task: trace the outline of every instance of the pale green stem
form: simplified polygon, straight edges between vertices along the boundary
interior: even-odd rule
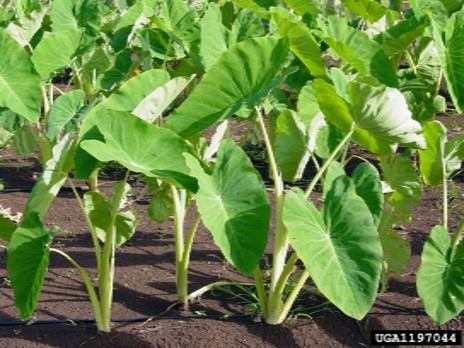
[[[306,199],[307,199],[312,192],[315,186],[339,152],[351,138],[352,135],[355,129],[353,125],[352,128],[345,136],[321,167],[310,183],[305,192]]]
[[[254,279],[258,298],[260,303],[261,309],[261,314],[263,318],[266,318],[268,313],[268,307],[266,294],[266,290],[264,285],[263,278],[261,270],[259,266],[258,265],[255,269],[254,274]]]
[[[448,229],[448,186],[446,174],[446,169],[444,164],[443,167],[443,215],[442,219],[443,219],[442,225],[447,229]]]
[[[273,293],[271,293],[269,297],[268,310],[267,317],[263,316],[266,322],[271,323],[267,320],[273,321],[275,317],[276,318],[280,317],[284,308],[283,297],[284,290],[290,276],[294,269],[294,266],[299,257],[294,252],[285,265],[280,275]]]
[[[111,330],[111,314],[113,294],[115,267],[115,250],[116,228],[116,221],[121,200],[123,199],[124,194],[124,190],[117,190],[113,202],[111,214],[111,223],[105,235],[105,239],[103,247],[99,272],[98,277],[100,301],[102,311],[102,315],[104,323],[103,331],[108,332]],[[127,171],[123,182],[127,182],[129,171]]]
[[[73,192],[78,204],[85,219],[90,232],[95,253],[97,266],[98,271],[100,269],[101,259],[101,249],[97,234],[94,226],[85,208],[84,202],[82,200],[72,180],[68,176],[67,180]]]
[[[455,249],[459,243],[461,239],[462,235],[464,231],[464,220],[463,220],[458,227],[458,228],[453,238],[452,245],[452,249]]]
[[[51,79],[49,82],[49,94],[48,92],[49,99],[49,103],[50,107],[52,106],[54,102],[54,98],[53,91],[54,89],[53,84]]]
[[[284,191],[283,181],[279,172],[273,150],[264,121],[259,108],[256,108],[257,116],[257,121],[259,125],[267,151],[269,164],[274,182],[275,212],[275,231],[272,266],[271,273],[271,278],[266,306],[262,306],[266,309],[262,316],[267,323],[267,318],[280,315],[282,304],[282,293],[278,291],[278,283],[281,277],[285,267],[285,261],[288,253],[289,243],[286,229],[283,223]]]
[[[179,298],[179,300],[184,304],[184,308],[188,308],[188,304],[191,299],[191,296],[196,297],[196,292],[188,296],[188,271],[190,259],[190,254],[192,249],[193,241],[195,235],[202,217],[198,214],[188,232],[184,244],[182,257],[179,261],[179,265],[177,268],[177,261],[176,261],[176,280],[178,285],[178,289],[182,289]],[[177,255],[176,256],[176,260],[177,260]]]
[[[278,293],[282,294],[289,278],[292,273],[293,273],[294,269],[294,267],[299,258],[297,254],[293,253],[287,261],[287,262],[285,266],[277,283],[275,291]]]
[[[188,273],[188,269],[189,265],[190,255],[192,248],[194,237],[198,228],[199,224],[201,220],[201,216],[198,214],[195,219],[187,234],[184,244],[184,249],[182,259],[182,272],[184,272],[187,278]]]
[[[184,259],[183,261],[185,247],[184,240],[184,235],[183,231],[185,214],[185,201],[177,189],[172,185],[170,185],[171,192],[174,205],[174,227],[175,249],[176,278],[176,288],[178,301],[182,303],[186,306],[188,305],[188,292],[187,271],[183,269]]]
[[[316,169],[316,171],[319,171],[320,169],[320,165],[317,160],[315,156],[313,155],[315,154],[311,154],[311,159]]]
[[[44,115],[47,115],[50,109],[50,105],[49,100],[47,93],[47,92],[45,84],[42,88],[43,101],[44,105]]]
[[[440,91],[441,83],[443,75],[443,69],[441,68],[439,72],[439,75],[437,79],[437,85],[435,95],[438,95]]]
[[[273,297],[275,287],[284,267],[286,257],[288,250],[288,240],[286,230],[283,222],[284,188],[282,179],[279,172],[273,150],[263,118],[260,109],[256,106],[257,119],[267,151],[269,164],[274,182],[275,210],[275,223],[276,227],[273,254],[273,263],[271,273],[270,295]]]
[[[215,288],[223,286],[234,283],[230,281],[219,281],[207,285],[193,292],[187,296],[187,301],[192,301],[199,297],[200,297],[205,293],[214,289]]]
[[[102,331],[104,324],[100,303],[96,292],[91,279],[86,270],[81,267],[72,257],[58,249],[50,248],[50,250],[59,254],[68,260],[80,273],[86,287],[91,303],[93,309],[98,330]]]
[[[290,294],[286,300],[281,312],[280,316],[275,324],[279,324],[283,322],[287,317],[297,297],[304,285],[306,281],[309,277],[309,273],[306,271],[304,271],[293,288]]]
[[[97,168],[90,174],[88,180],[89,190],[93,192],[98,192],[98,181],[99,169]]]
[[[417,74],[417,68],[409,51],[404,51],[405,53],[405,57],[408,62],[409,66],[412,68],[415,75]]]

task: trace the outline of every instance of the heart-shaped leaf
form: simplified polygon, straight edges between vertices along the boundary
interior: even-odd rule
[[[348,177],[342,176],[333,181],[332,189],[326,195],[322,215],[311,202],[307,201],[302,191],[288,193],[285,200],[284,213],[284,222],[287,227],[291,244],[307,269],[319,290],[334,304],[341,309],[344,313],[357,319],[364,317],[373,304],[376,296],[382,265],[382,249],[372,215],[363,199],[356,194],[354,185]]]
[[[42,79],[43,80],[47,80],[53,72],[70,65],[72,56],[74,55],[79,46],[81,37],[81,29],[70,29],[64,31],[54,32],[43,38],[39,43],[34,50],[31,58],[37,71]]]
[[[0,40],[2,43],[2,52],[0,55],[0,91],[0,107],[6,107],[32,122],[38,121],[40,114],[40,110],[42,98],[42,94],[39,76],[35,70],[29,56],[20,44],[9,35],[4,29],[0,28]]]
[[[99,114],[96,123],[99,130],[104,138],[104,142],[97,140],[83,140],[81,146],[84,150],[100,161],[116,161],[130,170],[144,174],[150,177],[158,177],[163,180],[176,182],[193,191],[197,188],[196,180],[189,176],[189,170],[183,157],[184,153],[194,153],[191,147],[179,136],[170,130],[150,124],[127,112],[108,111]]]
[[[443,226],[435,226],[425,244],[422,256],[421,264],[417,276],[417,290],[427,313],[437,324],[443,324],[457,315],[464,309],[464,241],[461,241],[456,248],[451,248],[449,233]]]
[[[192,170],[192,174],[199,180],[199,189],[196,197],[199,211],[205,225],[211,232],[216,243],[228,261],[232,263],[242,274],[249,275],[254,271],[264,253],[268,236],[270,220],[270,206],[267,198],[266,191],[260,176],[245,153],[232,140],[224,140],[219,148],[215,166],[211,175],[206,174],[197,161],[190,155],[186,155],[188,163]]]
[[[241,42],[224,52],[206,74],[201,82],[183,104],[168,118],[167,123],[172,130],[184,137],[190,136],[207,128],[216,122],[226,119],[244,107],[252,109],[258,101],[268,93],[280,80],[275,80],[277,74],[287,59],[288,47],[286,40],[273,37],[262,37],[264,38],[251,39]]]
[[[11,281],[15,297],[15,303],[22,319],[27,319],[32,315],[36,307],[45,277],[48,265],[50,251],[48,245],[51,239],[51,236],[41,222],[37,213],[33,212],[26,216],[20,227],[14,232],[8,245],[8,251],[7,268]]]

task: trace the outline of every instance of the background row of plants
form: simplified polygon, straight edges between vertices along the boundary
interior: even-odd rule
[[[52,250],[64,256],[79,270],[88,291],[99,330],[110,331],[116,249],[133,236],[139,220],[127,202],[129,172],[141,173],[153,196],[146,214],[157,223],[173,217],[177,297],[184,305],[216,284],[191,292],[188,288],[189,257],[198,225],[203,222],[226,258],[240,273],[253,277],[262,320],[273,325],[284,321],[300,291],[309,277],[327,299],[349,316],[360,319],[370,310],[379,291],[386,291],[389,277],[401,274],[410,256],[410,245],[392,227],[410,221],[412,208],[419,203],[425,185],[443,188],[442,221],[429,232],[417,278],[417,289],[428,315],[440,325],[464,310],[464,244],[461,238],[464,224],[449,226],[448,184],[459,171],[464,157],[464,135],[449,137],[445,125],[435,119],[437,114],[446,114],[449,126],[464,107],[464,11],[461,0],[398,1],[352,0],[234,0],[50,1],[18,0],[2,2],[0,13],[1,54],[0,59],[0,145],[13,147],[19,154],[37,153],[43,170],[32,191],[19,223],[0,215],[0,237],[7,242],[7,267],[21,319],[30,317],[36,307]],[[42,223],[57,193],[66,182],[73,189],[91,235],[98,273],[95,283],[72,256],[50,246],[55,233]],[[275,204],[271,207],[264,182],[243,148],[251,139],[264,145]],[[109,198],[98,192],[99,167],[114,160],[128,170]],[[230,137],[230,117],[243,124],[244,133],[238,141]],[[346,171],[348,162],[352,163],[352,145],[364,150],[354,170]],[[309,166],[313,169],[303,188],[288,189],[286,184],[299,181]],[[91,189],[81,196],[74,187],[74,179],[87,179]],[[272,263],[264,268],[259,264],[272,238]],[[191,225],[185,225],[186,212],[195,204],[198,214]],[[312,193],[321,183],[322,195],[316,205]]]

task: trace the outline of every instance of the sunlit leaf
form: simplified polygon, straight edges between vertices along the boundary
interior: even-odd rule
[[[393,190],[393,192],[386,194],[386,201],[396,209],[402,216],[405,220],[410,220],[412,208],[420,201],[422,192],[422,187],[420,179],[413,166],[412,162],[402,157],[394,157],[392,156],[388,158],[381,158],[381,164],[383,179]]]
[[[377,1],[369,0],[342,0],[343,5],[350,9],[353,13],[368,21],[372,23],[377,21],[383,17],[387,11],[387,8]]]
[[[73,56],[80,45],[81,33],[81,29],[69,29],[69,30],[51,33],[42,39],[34,50],[31,58],[33,63],[42,80],[46,80],[51,77],[53,72],[70,65]]]
[[[183,104],[168,118],[167,123],[170,128],[182,136],[186,137],[202,131],[218,121],[224,120],[244,107],[250,109],[278,83],[275,79],[278,72],[285,62],[288,50],[286,41],[272,37],[266,37],[255,39],[250,39],[240,43],[223,53]]]
[[[0,40],[2,43],[2,52],[0,55],[0,91],[0,107],[6,107],[33,122],[39,121],[42,95],[39,75],[35,71],[29,56],[19,43],[12,38],[4,29],[0,28]]]
[[[304,125],[294,111],[290,110],[284,110],[277,116],[273,146],[277,164],[284,180],[292,182],[301,178],[306,165],[310,158],[309,141]]]
[[[459,314],[464,308],[464,241],[461,241],[455,249],[451,248],[451,243],[449,233],[443,226],[435,226],[425,244],[421,260],[421,264],[417,276],[417,290],[427,313],[437,324],[443,324]]]
[[[375,300],[382,264],[382,253],[380,241],[370,212],[363,199],[356,194],[354,185],[348,177],[340,177],[334,180],[331,190],[326,195],[322,215],[312,203],[307,201],[302,192],[289,192],[285,200],[284,221],[289,233],[290,242],[307,269],[317,287],[323,295],[346,314],[359,320],[365,316]]]
[[[380,82],[391,87],[398,87],[398,81],[391,62],[382,47],[365,33],[349,26],[343,19],[331,15],[327,20],[327,24],[323,29],[322,39],[344,60],[352,66],[363,75],[369,75],[374,77]]]
[[[195,159],[190,156],[186,158],[194,176],[199,180],[199,189],[196,197],[199,211],[205,225],[211,232],[216,243],[228,261],[234,265],[239,272],[248,275],[254,271],[264,253],[267,241],[270,218],[270,206],[267,198],[266,191],[260,176],[244,152],[231,140],[225,140],[221,145],[218,152],[215,166],[211,175],[206,174]]]
[[[443,71],[451,97],[456,108],[460,113],[464,111],[464,10],[461,11],[454,14],[451,17],[446,23],[445,32],[445,39],[443,42],[442,33],[443,27],[438,24],[434,23],[434,38],[435,44],[439,52],[440,58],[442,63]]]
[[[208,8],[201,22],[201,42],[200,51],[205,70],[208,70],[222,53],[227,50],[227,29],[222,23],[222,16],[220,8],[216,3],[209,3]]]
[[[272,17],[276,24],[280,35],[289,39],[290,47],[291,51],[302,61],[311,73],[313,75],[319,77],[326,77],[326,70],[323,60],[322,62],[321,52],[319,46],[314,39],[310,31],[303,22],[298,19],[295,15],[280,7],[275,7],[271,9]]]
[[[356,194],[364,200],[370,210],[375,225],[378,226],[382,213],[384,199],[383,196],[382,187],[379,174],[376,168],[371,164],[366,162],[357,166],[352,175],[352,179],[355,186]]]
[[[156,88],[137,105],[131,113],[146,121],[152,123],[158,118],[188,85],[192,80],[194,76],[190,77],[192,78],[177,77]]]
[[[104,141],[94,140],[84,140],[81,144],[82,148],[100,161],[116,161],[130,170],[152,177],[158,177],[163,180],[176,182],[196,192],[196,180],[188,175],[189,171],[183,156],[184,152],[193,154],[191,147],[181,138],[170,130],[150,124],[126,112],[107,111],[100,114],[96,123],[99,130],[104,137]]]
[[[15,297],[15,304],[18,309],[21,319],[27,319],[32,315],[36,307],[45,277],[47,269],[49,257],[49,252],[48,244],[51,240],[51,236],[45,228],[37,214],[34,212],[24,216],[26,217],[20,227],[14,232],[8,245],[7,271],[10,277]]]
[[[70,130],[74,129],[74,130],[78,129],[77,122],[84,116],[86,109],[83,105],[83,101],[85,94],[83,90],[75,90],[66,93],[57,98],[51,108],[47,116],[46,133],[47,138],[51,141],[55,141],[63,130],[65,134]]]

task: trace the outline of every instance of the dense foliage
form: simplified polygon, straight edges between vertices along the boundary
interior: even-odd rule
[[[47,270],[50,251],[58,252],[79,269],[89,293],[99,330],[109,331],[117,248],[131,238],[139,220],[127,205],[129,171],[143,174],[154,196],[147,213],[156,223],[173,217],[176,248],[176,281],[179,301],[185,304],[215,284],[188,295],[188,258],[200,220],[208,228],[225,258],[242,274],[253,276],[263,321],[273,324],[284,322],[306,280],[310,277],[322,294],[346,314],[360,320],[373,304],[379,289],[385,290],[391,274],[401,274],[410,254],[409,244],[392,227],[410,220],[412,208],[420,202],[423,185],[443,186],[443,222],[433,228],[425,246],[417,279],[418,292],[429,316],[438,323],[446,322],[464,310],[464,261],[463,222],[452,232],[448,223],[448,184],[464,161],[464,134],[449,139],[445,126],[435,118],[440,113],[452,118],[464,110],[464,8],[459,0],[398,1],[394,0],[218,0],[108,0],[3,1],[0,13],[0,147],[11,146],[22,155],[38,152],[43,171],[28,199],[22,220],[18,224],[0,215],[0,237],[7,242],[8,269],[21,319],[33,315]],[[88,179],[91,189],[82,196],[74,191],[92,237],[98,272],[97,284],[71,256],[49,246],[55,233],[42,224],[51,203],[65,181],[74,188],[73,178]],[[263,144],[273,185],[274,204],[271,208],[265,184],[242,146],[251,138]],[[115,186],[111,198],[98,193],[98,171],[104,162],[115,161],[128,170],[125,178]],[[370,154],[351,172],[345,172],[354,145]],[[234,141],[229,132],[231,117],[243,124],[242,140]],[[273,250],[270,270],[259,265],[272,235]],[[192,226],[185,226],[185,214],[196,200],[197,216]],[[315,186],[322,183],[322,204],[312,202]],[[304,189],[287,189],[285,184],[303,180]],[[299,271],[294,267],[299,259],[305,266]],[[305,169],[311,167],[314,174],[308,178]]]

